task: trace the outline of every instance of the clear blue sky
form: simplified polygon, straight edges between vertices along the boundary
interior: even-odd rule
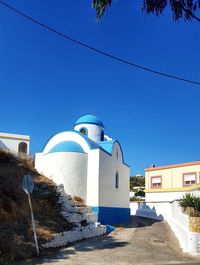
[[[84,114],[96,114],[105,124],[107,134],[121,142],[123,148],[126,161],[132,167],[132,174],[143,174],[144,168],[153,163],[160,165],[190,161],[200,159],[200,86],[191,85],[186,83],[162,77],[127,66],[97,54],[63,39],[15,14],[0,4],[0,131],[15,133],[27,134],[31,136],[31,154],[41,151],[46,141],[52,134],[72,128],[75,121]],[[94,10],[92,10],[90,1],[86,0],[69,1],[7,0],[7,3],[11,4],[35,18],[53,27],[95,47],[145,66],[161,71],[200,81],[200,23],[196,22],[188,23],[183,22],[175,23],[168,11],[160,18],[144,15],[136,4],[134,0],[118,1],[108,11],[100,23],[96,23]]]

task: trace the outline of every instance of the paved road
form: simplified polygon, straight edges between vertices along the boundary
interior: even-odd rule
[[[156,264],[163,265],[173,264],[186,265],[196,264],[200,265],[200,258],[190,256],[182,253],[177,240],[166,222],[156,222],[150,219],[138,217],[134,217],[129,225],[124,227],[118,227],[111,235],[98,238],[91,239],[77,243],[72,246],[64,248],[53,254],[45,258],[24,263],[27,265],[34,265],[38,264],[47,265],[114,265],[152,265]]]

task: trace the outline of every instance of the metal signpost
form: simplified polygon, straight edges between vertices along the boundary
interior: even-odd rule
[[[30,193],[32,193],[33,189],[34,189],[34,185],[33,178],[29,175],[24,175],[22,183],[22,186],[24,191],[28,196],[29,205],[31,214],[32,225],[34,234],[35,244],[38,257],[39,255],[39,250],[37,237],[36,232],[34,217],[33,212],[31,200]]]

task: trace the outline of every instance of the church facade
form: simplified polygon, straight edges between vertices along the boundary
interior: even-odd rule
[[[75,196],[79,196],[84,199],[85,203],[93,208],[93,210],[98,216],[98,221],[104,224],[118,224],[127,222],[130,218],[129,195],[129,187],[130,167],[125,163],[122,149],[119,141],[112,139],[104,134],[104,126],[101,120],[97,117],[93,115],[86,115],[77,120],[72,131],[67,131],[59,133],[51,137],[44,148],[43,152],[35,154],[35,166],[37,170],[53,180],[58,184],[63,184],[66,193]]]

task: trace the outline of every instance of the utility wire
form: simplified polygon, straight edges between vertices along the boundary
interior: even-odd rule
[[[52,32],[70,41],[95,52],[110,58],[114,59],[114,60],[131,66],[137,68],[153,73],[159,75],[185,82],[194,84],[199,85],[200,85],[200,82],[193,80],[188,79],[175,75],[169,74],[151,69],[151,68],[146,67],[127,60],[116,56],[98,49],[94,47],[75,39],[70,36],[58,31],[55,29],[45,24],[44,24],[37,20],[33,18],[18,10],[14,7],[8,4],[1,0],[0,0],[0,4],[4,5],[5,6],[19,15],[20,15],[31,21]]]

